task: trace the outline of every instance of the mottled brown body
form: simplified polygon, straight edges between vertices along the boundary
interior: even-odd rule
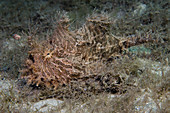
[[[110,27],[112,23],[108,16],[97,16],[88,19],[86,23],[79,29],[75,31],[69,31],[65,26],[64,28],[61,21],[58,26],[52,37],[38,45],[39,44],[33,44],[33,42],[29,41],[32,49],[29,53],[29,57],[26,61],[26,67],[24,71],[22,76],[28,80],[28,84],[34,84],[48,87],[56,89],[60,85],[67,84],[71,79],[75,78],[79,78],[86,77],[99,74],[104,68],[104,64],[110,57],[119,55],[126,49],[132,46],[138,45],[147,42],[152,42],[153,40],[149,37],[145,38],[137,37],[125,38],[121,38],[111,35],[110,31],[111,31]]]

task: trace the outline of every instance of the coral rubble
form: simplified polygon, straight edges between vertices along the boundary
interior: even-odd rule
[[[98,15],[97,16],[88,18],[86,23],[79,29],[74,31],[69,31],[65,23],[67,23],[68,19],[63,20],[58,23],[58,26],[54,32],[53,36],[47,40],[39,44],[34,41],[30,39],[29,41],[31,48],[28,59],[26,61],[26,68],[22,70],[23,72],[22,77],[28,80],[28,84],[32,84],[44,86],[55,89],[64,84],[68,84],[70,80],[77,78],[81,81],[83,77],[88,77],[101,74],[102,70],[106,68],[105,64],[109,58],[114,56],[121,55],[125,49],[129,48],[129,47],[145,43],[146,42],[151,42],[155,41],[148,36],[147,34],[146,38],[140,37],[120,38],[112,35],[110,27],[112,23],[108,16]],[[117,79],[120,79],[122,81],[120,77],[117,76]]]

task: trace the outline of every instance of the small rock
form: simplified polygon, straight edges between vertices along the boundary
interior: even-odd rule
[[[135,10],[133,12],[134,17],[136,15],[138,15],[139,16],[145,13],[147,5],[146,7],[146,4],[139,3],[139,4]]]
[[[46,100],[42,100],[33,104],[34,105],[30,108],[34,111],[45,112],[46,112],[56,109],[56,107],[62,104],[64,102],[59,100],[53,99],[48,99]]]

